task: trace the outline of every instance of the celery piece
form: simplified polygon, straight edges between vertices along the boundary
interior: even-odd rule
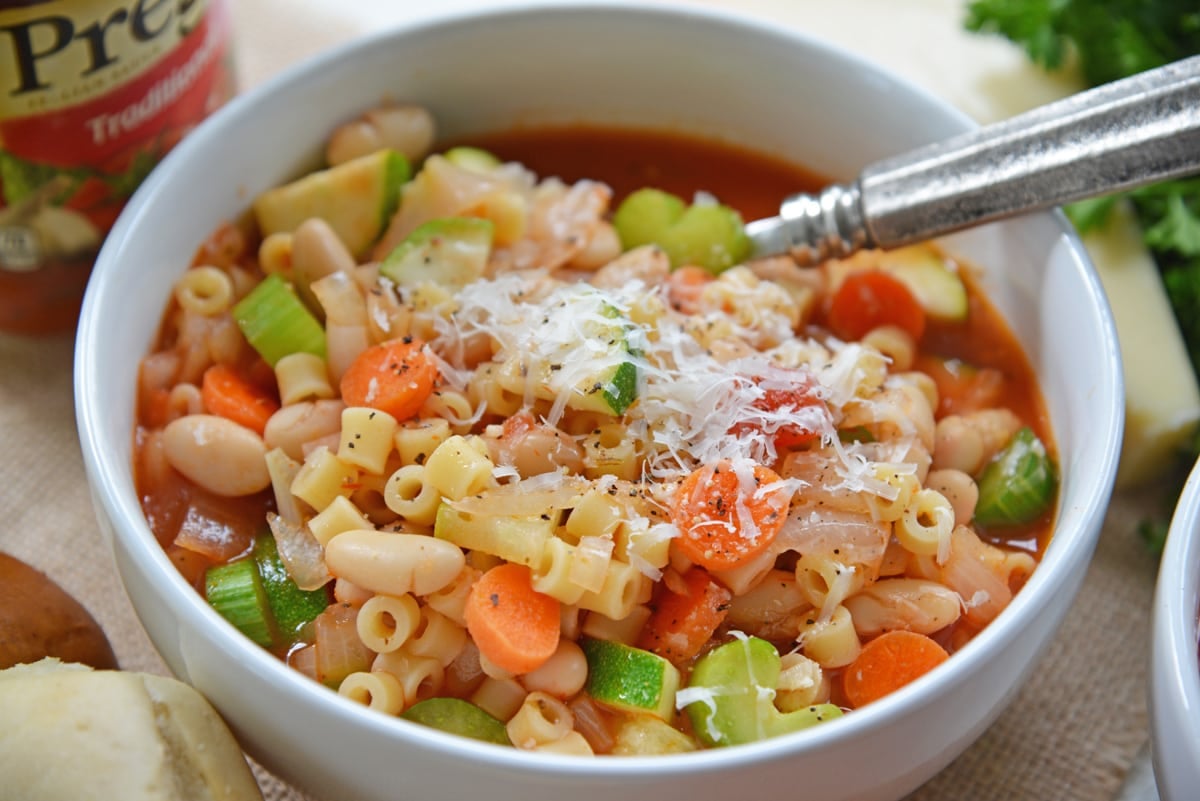
[[[452,697],[438,697],[419,701],[401,714],[402,718],[439,730],[482,741],[503,745],[511,745],[504,723],[470,702]]]
[[[448,504],[442,502],[435,516],[434,537],[448,541],[464,549],[479,551],[536,569],[540,568],[547,541],[552,537],[559,523],[559,514],[553,513],[540,516],[514,517],[491,515],[470,515],[458,511]]]
[[[699,203],[688,206],[678,197],[659,189],[645,188],[630,194],[619,206],[613,216],[613,224],[625,250],[648,244],[656,244],[666,251],[674,268],[686,265],[697,265],[715,274],[744,261],[752,252],[752,243],[746,234],[740,213],[730,207],[714,203]]]
[[[740,214],[730,207],[718,204],[697,204],[689,207],[680,218],[659,235],[658,244],[667,252],[673,266],[694,265],[702,267],[711,273],[716,274],[744,261],[752,252],[752,244],[746,233]]]
[[[1025,524],[1034,521],[1047,510],[1053,501],[1057,485],[1056,469],[1041,441],[1027,425],[1017,431],[1003,449],[985,467],[979,478],[979,496],[973,520],[982,527],[996,527]]]
[[[491,153],[481,148],[470,146],[457,146],[449,149],[443,155],[448,161],[458,167],[482,173],[489,173],[502,165],[501,160]]]
[[[743,637],[724,644],[706,654],[694,666],[687,689],[679,693],[686,698],[685,707],[697,736],[707,746],[721,746],[743,744],[803,729],[841,715],[841,710],[834,704],[820,704],[784,713],[774,705],[773,700],[781,671],[781,659],[773,644],[756,637]]]
[[[253,556],[258,568],[269,607],[276,620],[278,630],[282,636],[293,640],[300,629],[319,615],[330,603],[327,591],[323,588],[306,591],[299,588],[289,575],[278,553],[274,536],[268,532],[259,535],[256,539]]]
[[[268,276],[232,308],[233,316],[247,341],[272,367],[284,356],[299,352],[309,353],[325,358],[326,340],[323,327],[298,297],[289,283],[279,273]]]
[[[211,606],[244,634],[260,646],[270,648],[275,644],[275,624],[257,564],[253,558],[243,558],[230,563],[209,568],[205,577],[205,596]]]
[[[673,664],[656,654],[618,642],[588,638],[581,643],[588,665],[587,692],[594,700],[623,711],[648,713],[666,721],[674,713],[676,692],[680,682],[680,674]]]
[[[636,191],[625,198],[617,208],[612,221],[621,242],[623,249],[627,250],[644,245],[658,242],[661,235],[685,213],[686,205],[683,200],[667,192],[652,188],[645,188]]]
[[[402,286],[414,286],[420,283],[430,282],[446,286],[461,287],[481,277],[490,255],[495,225],[490,220],[476,217],[451,217],[432,220],[419,226],[386,257],[380,267],[380,274]]]

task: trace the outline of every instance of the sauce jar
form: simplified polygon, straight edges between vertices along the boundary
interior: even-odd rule
[[[23,334],[45,334],[70,330],[75,324],[93,261],[105,236],[133,191],[175,143],[234,93],[229,0],[0,0],[0,331]]]

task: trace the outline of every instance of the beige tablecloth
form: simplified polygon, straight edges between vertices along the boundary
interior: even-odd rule
[[[1146,680],[1150,633],[1149,623],[1156,561],[1134,534],[1135,524],[1149,508],[1145,498],[1121,497],[1114,501],[1087,580],[1060,632],[1024,688],[999,720],[955,762],[912,797],[920,801],[1072,799],[1079,801],[1111,801],[1147,739]],[[123,668],[159,672],[165,669],[142,630],[120,586],[109,549],[94,522],[75,429],[71,379],[73,344],[71,336],[34,340],[0,336],[0,521],[0,549],[27,561],[52,577],[91,611],[108,634]],[[240,63],[246,85],[257,82],[292,60],[354,35],[359,29],[338,19],[306,16],[299,5],[278,0],[237,0]],[[260,771],[267,799],[301,799],[300,795]]]

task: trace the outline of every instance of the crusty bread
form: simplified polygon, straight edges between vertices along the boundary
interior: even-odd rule
[[[262,801],[261,793],[239,746],[219,715],[196,690],[179,681],[157,675],[107,670],[95,671],[85,666],[48,659],[0,670],[0,801]]]

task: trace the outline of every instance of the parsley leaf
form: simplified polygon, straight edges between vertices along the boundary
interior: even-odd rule
[[[1164,253],[1169,252],[1182,257],[1200,257],[1200,178],[1189,178],[1155,184],[1131,193],[1141,220],[1146,224],[1145,235],[1146,242],[1152,250]]]
[[[1066,206],[1064,210],[1069,219],[1078,231],[1082,233],[1102,227],[1106,222],[1119,196],[1111,195],[1102,197],[1086,199]]]
[[[1089,85],[1099,85],[1183,58],[1200,52],[1200,9],[1194,0],[974,0],[968,4],[965,25],[971,31],[1001,34],[1025,49],[1034,63],[1051,70],[1075,63]]]
[[[968,30],[1001,34],[1023,47],[1033,62],[1048,69],[1057,69],[1063,65],[1067,46],[1067,40],[1058,23],[1063,0],[978,0],[969,4],[965,25]]]

